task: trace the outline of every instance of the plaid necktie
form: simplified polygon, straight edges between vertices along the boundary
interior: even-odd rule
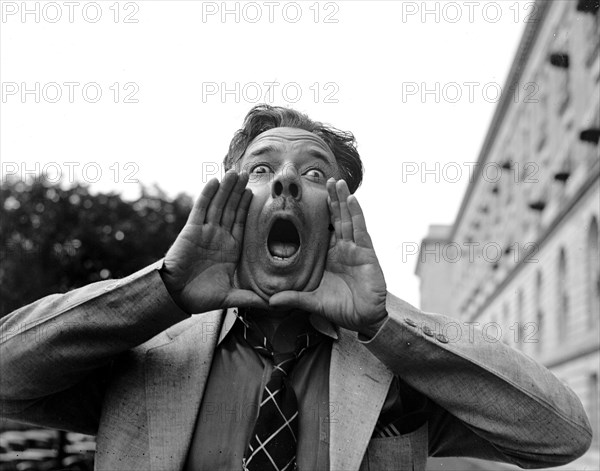
[[[296,395],[288,380],[289,374],[301,356],[310,348],[320,342],[321,336],[314,331],[303,334],[297,337],[295,350],[290,352],[276,352],[269,341],[255,324],[241,313],[237,318],[243,323],[243,335],[248,344],[253,347],[259,355],[272,359],[274,366],[271,376],[265,387],[260,404],[259,414],[243,460],[243,471],[258,471],[273,470],[280,471],[297,469],[296,462],[296,453],[298,433],[298,407]]]

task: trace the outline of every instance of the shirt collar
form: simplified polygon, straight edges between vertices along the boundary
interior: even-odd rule
[[[309,320],[314,328],[321,333],[335,340],[338,340],[338,332],[336,326],[323,317],[311,313]],[[233,326],[237,319],[238,308],[227,308],[217,345],[221,343]]]

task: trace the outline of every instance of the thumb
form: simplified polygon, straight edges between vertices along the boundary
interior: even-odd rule
[[[273,295],[269,300],[269,306],[276,309],[283,308],[296,308],[313,313],[320,314],[321,308],[321,304],[314,292],[283,291]]]

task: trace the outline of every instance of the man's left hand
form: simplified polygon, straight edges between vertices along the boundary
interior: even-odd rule
[[[332,322],[345,328],[372,337],[379,329],[387,317],[385,306],[386,298],[386,286],[384,277],[367,230],[362,210],[355,196],[351,195],[345,181],[330,179],[327,184],[329,206],[334,232],[328,253],[326,267],[319,286],[314,292],[283,291],[270,297],[270,307],[278,309],[283,308],[297,308],[323,316]]]

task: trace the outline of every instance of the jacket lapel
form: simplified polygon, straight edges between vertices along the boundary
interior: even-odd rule
[[[340,328],[339,341],[333,343],[331,355],[329,392],[330,410],[330,469],[358,470],[371,437],[389,388],[393,376],[389,369],[357,341],[355,333]]]
[[[200,404],[220,330],[223,316],[221,310],[194,316],[165,331],[172,341],[149,350],[146,355],[146,397],[148,406],[149,442],[150,461],[152,470],[179,469],[183,468],[192,436]]]

